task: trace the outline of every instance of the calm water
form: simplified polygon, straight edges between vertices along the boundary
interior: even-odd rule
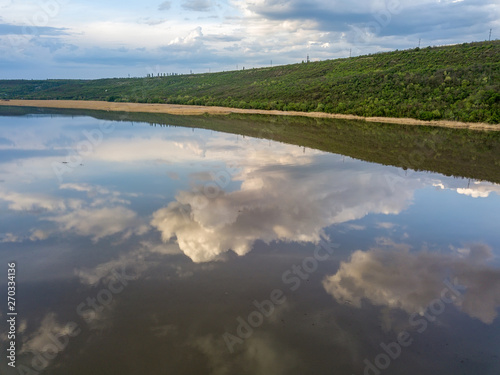
[[[0,117],[0,214],[1,374],[355,374],[500,374],[500,223],[500,186],[493,183],[388,167],[297,146],[212,131],[174,127],[154,127],[144,123],[102,121],[89,117],[44,116]],[[16,261],[16,351],[16,370],[7,366],[7,265]]]

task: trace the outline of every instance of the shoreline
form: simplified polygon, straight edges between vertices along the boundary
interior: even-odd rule
[[[365,117],[354,115],[336,114],[332,114],[321,112],[306,112],[248,109],[233,108],[227,107],[182,105],[170,104],[134,103],[95,101],[71,100],[1,100],[0,105],[5,106],[36,107],[66,109],[82,109],[112,111],[156,113],[163,113],[167,114],[189,116],[209,114],[216,115],[243,114],[256,114],[282,116],[299,116],[304,117],[358,120],[376,123],[385,123],[405,125],[432,126],[448,128],[463,129],[482,131],[500,131],[500,124],[474,123],[469,123],[445,120],[440,120],[426,121],[409,118],[369,117]]]

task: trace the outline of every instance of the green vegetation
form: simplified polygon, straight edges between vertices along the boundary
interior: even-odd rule
[[[0,81],[0,98],[97,100],[218,106],[245,108],[327,112],[370,116],[407,117],[425,120],[442,119],[472,122],[500,123],[500,41],[493,41],[449,46],[397,51],[350,58],[257,69],[207,74],[95,80],[51,80],[41,81],[7,80]]]
[[[50,114],[73,115],[87,115],[100,119],[133,122],[149,123],[155,126],[174,125],[186,127],[210,129],[230,133],[268,139],[344,155],[361,160],[413,170],[438,172],[450,176],[456,176],[500,183],[500,132],[483,132],[435,127],[414,126],[387,124],[377,124],[361,121],[282,116],[246,115],[214,116],[179,116],[151,113],[139,113],[11,107],[0,107],[0,115]]]

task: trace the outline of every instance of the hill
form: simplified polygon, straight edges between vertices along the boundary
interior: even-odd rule
[[[493,41],[438,47],[429,47],[348,58],[265,68],[215,73],[169,76],[89,80],[0,80],[0,99],[66,99],[183,104],[210,105],[243,108],[312,111],[370,116],[407,117],[425,120],[442,119],[469,122],[500,123],[500,41]]]

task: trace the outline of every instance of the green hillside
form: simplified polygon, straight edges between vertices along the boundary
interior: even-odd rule
[[[87,80],[47,80],[43,81],[9,80],[0,80],[0,98],[104,100],[113,101],[208,105],[246,108],[306,111],[318,111],[366,116],[409,117],[425,120],[442,119],[472,122],[500,123],[500,41],[493,41],[449,46],[407,50],[342,59],[265,68],[216,73],[138,78]]]

